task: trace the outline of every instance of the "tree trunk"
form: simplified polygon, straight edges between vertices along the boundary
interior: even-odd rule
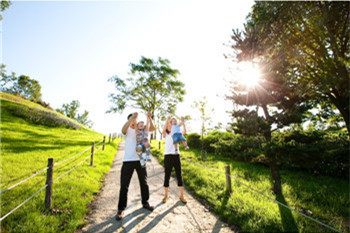
[[[273,190],[275,194],[281,194],[282,192],[281,179],[279,171],[279,167],[277,163],[274,159],[271,159],[269,165],[270,168],[273,181]]]
[[[332,95],[334,94],[328,93],[330,94],[327,94],[331,101],[337,108],[340,112],[345,122],[348,132],[349,136],[350,134],[350,130],[349,107],[349,103],[347,99],[345,98],[341,99],[340,97],[336,96]]]
[[[202,129],[201,142],[201,158],[203,162],[204,158],[203,153],[204,149],[204,145],[203,136],[204,132],[203,127],[202,125]]]
[[[275,155],[267,155],[267,156],[269,159],[269,165],[273,181],[273,190],[275,194],[277,194],[282,193],[281,178],[279,171],[279,166],[277,162],[277,157],[276,159]],[[264,136],[267,141],[270,142],[272,137],[271,134],[271,127],[269,129],[264,132]],[[263,108],[266,120],[271,124],[269,121],[270,119],[266,104],[261,107]]]
[[[150,143],[155,137],[156,139],[156,129],[154,129],[153,134],[152,132],[150,139]],[[154,127],[156,127],[154,121],[154,117],[153,112],[151,112],[152,116],[151,118],[153,123]],[[153,136],[154,134],[154,138]]]

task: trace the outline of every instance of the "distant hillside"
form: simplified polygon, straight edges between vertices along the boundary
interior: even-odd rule
[[[12,115],[23,119],[31,123],[49,126],[52,127],[63,127],[67,128],[78,129],[84,126],[69,118],[57,112],[44,107],[38,104],[10,94],[1,92],[1,97],[2,111],[8,112]]]

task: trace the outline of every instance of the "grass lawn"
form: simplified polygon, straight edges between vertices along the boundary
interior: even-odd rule
[[[227,222],[239,226],[243,232],[335,232],[279,205],[232,179],[233,192],[229,194],[225,191],[226,183],[225,175],[190,163],[185,158],[199,164],[225,173],[225,165],[230,165],[232,177],[238,177],[239,181],[287,205],[343,232],[349,232],[349,181],[325,176],[316,176],[302,171],[281,171],[283,194],[277,196],[272,193],[272,180],[269,168],[258,164],[238,162],[213,154],[208,154],[208,161],[200,161],[201,156],[198,150],[191,149],[187,151],[181,149],[182,159],[182,166],[184,182],[187,188],[194,192],[196,196],[209,204],[213,210],[217,213]],[[158,148],[158,141],[153,140],[152,145],[152,152],[163,165],[164,159],[163,153],[164,141],[160,150]]]
[[[48,158],[54,158],[54,164],[62,161],[88,148],[88,150],[75,158],[64,163],[54,166],[54,180],[75,166],[90,154],[91,142],[95,140],[96,144],[102,140],[104,135],[83,127],[78,130],[59,127],[52,127],[30,123],[22,118],[14,116],[8,109],[23,105],[32,109],[47,110],[36,104],[9,96],[2,95],[1,104],[1,191],[42,170],[47,166]],[[96,152],[94,158],[94,166],[90,167],[90,158],[68,174],[53,183],[52,211],[47,211],[44,204],[45,189],[1,222],[1,232],[73,232],[84,225],[84,217],[89,211],[88,206],[103,184],[103,178],[110,168],[120,140],[118,139],[109,144],[106,143],[105,150]],[[46,171],[1,195],[1,216],[5,215],[45,185],[46,177]],[[102,147],[102,143],[96,146],[95,151]]]

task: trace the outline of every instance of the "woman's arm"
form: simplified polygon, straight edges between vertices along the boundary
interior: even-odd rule
[[[151,132],[155,130],[155,128],[153,122],[151,118],[152,115],[150,111],[148,111],[147,114],[147,116],[149,120],[150,125],[149,128],[149,132]]]

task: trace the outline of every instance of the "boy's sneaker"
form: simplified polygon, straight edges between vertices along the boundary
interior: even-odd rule
[[[150,155],[146,155],[146,161],[151,161],[151,159]]]
[[[186,145],[185,150],[188,150],[190,148],[187,146]]]

